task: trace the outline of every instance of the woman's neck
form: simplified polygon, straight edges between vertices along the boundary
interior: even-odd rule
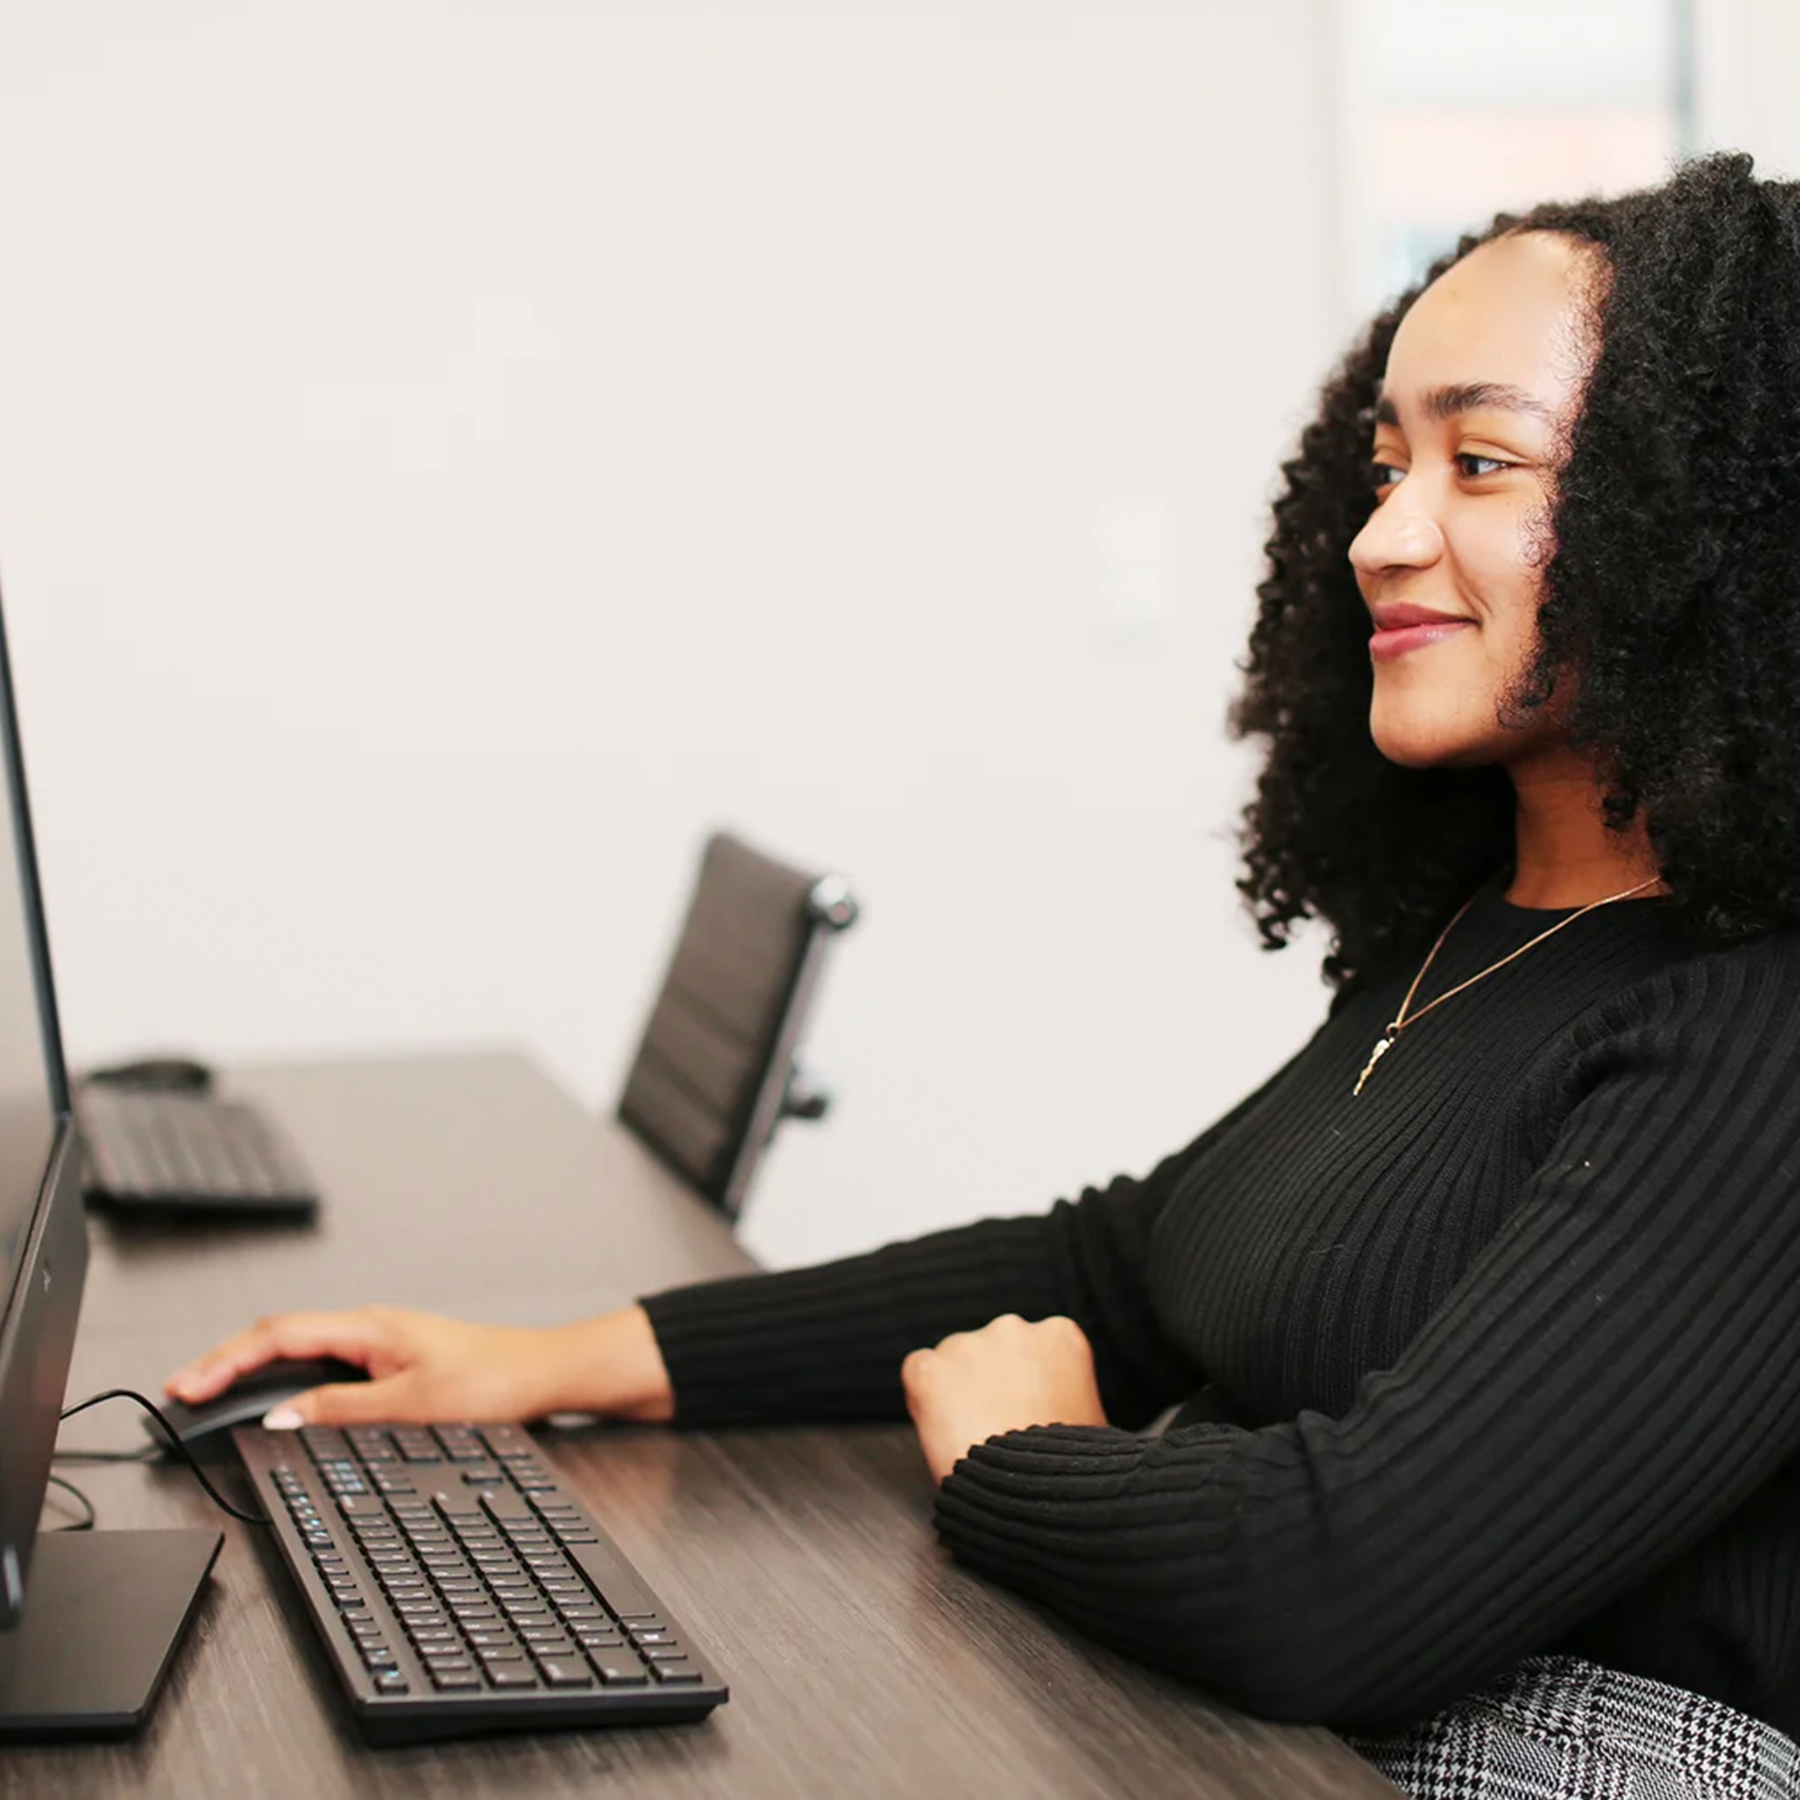
[[[1575,907],[1611,897],[1660,875],[1641,817],[1621,834],[1607,829],[1601,816],[1601,791],[1589,768],[1566,753],[1526,768],[1510,768],[1516,795],[1514,867],[1504,893],[1510,904],[1531,908]],[[1667,889],[1645,888],[1646,895]]]

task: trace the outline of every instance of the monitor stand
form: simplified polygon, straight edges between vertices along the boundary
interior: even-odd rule
[[[32,1556],[21,1617],[14,1629],[0,1632],[0,1740],[121,1736],[138,1728],[148,1713],[223,1540],[216,1528],[39,1533]]]

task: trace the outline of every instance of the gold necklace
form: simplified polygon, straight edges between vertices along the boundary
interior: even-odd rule
[[[1479,895],[1471,895],[1443,930],[1409,988],[1397,1015],[1375,1046],[1353,1089],[1353,1097],[1359,1096],[1374,1067],[1393,1045],[1404,1028],[1415,1023],[1443,1002],[1506,965],[1580,917],[1600,906],[1628,898],[1659,882],[1662,877],[1652,877],[1634,887],[1588,904],[1538,935],[1505,957],[1457,985],[1409,1017],[1408,1009],[1420,984],[1450,932]]]

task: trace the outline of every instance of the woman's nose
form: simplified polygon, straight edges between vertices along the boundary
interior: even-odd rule
[[[1376,575],[1387,569],[1428,567],[1443,553],[1443,532],[1420,496],[1407,494],[1408,481],[1403,479],[1374,510],[1350,546],[1349,559],[1359,574]]]

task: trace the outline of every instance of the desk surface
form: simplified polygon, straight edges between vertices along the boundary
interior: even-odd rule
[[[0,1757],[0,1795],[256,1796],[601,1794],[659,1800],[738,1800],[798,1796],[1077,1800],[1125,1794],[1179,1794],[1192,1800],[1353,1800],[1395,1793],[1329,1733],[1256,1722],[1102,1648],[948,1561],[929,1528],[930,1483],[909,1429],[886,1426],[693,1434],[612,1426],[549,1434],[550,1454],[668,1604],[715,1651],[733,1698],[700,1725],[485,1738],[403,1750],[368,1750],[356,1736],[254,1530],[217,1515],[186,1473],[135,1464],[66,1466],[99,1506],[101,1527],[221,1523],[228,1541],[149,1728],[123,1744],[8,1749]],[[320,1178],[327,1204],[319,1226],[128,1234],[98,1222],[70,1397],[118,1384],[144,1388],[217,1336],[266,1310],[384,1300],[510,1323],[547,1322],[601,1310],[660,1286],[749,1267],[727,1229],[623,1134],[594,1120],[521,1056],[492,1054],[259,1069],[235,1081],[290,1126]],[[70,1423],[64,1445],[130,1446],[139,1430],[125,1403]]]

